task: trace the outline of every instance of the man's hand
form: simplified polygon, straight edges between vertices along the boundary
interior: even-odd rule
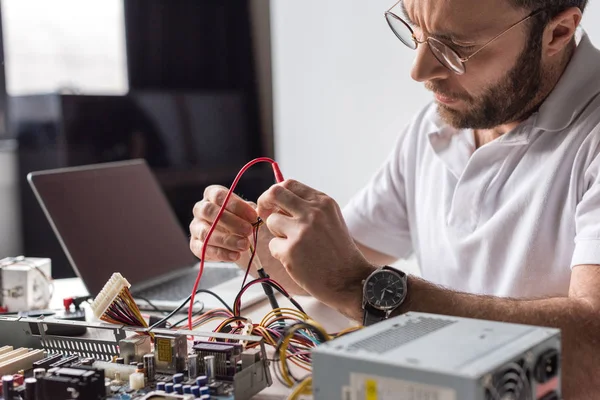
[[[233,193],[217,226],[212,234],[207,247],[205,259],[213,261],[236,261],[240,259],[241,253],[250,249],[250,242],[249,238],[252,234],[253,224],[257,221],[258,215],[253,207]],[[208,232],[216,217],[223,203],[228,191],[225,187],[214,185],[206,188],[203,200],[195,204],[193,211],[194,217],[189,227],[191,235],[190,248],[197,257],[201,257],[202,248]]]
[[[361,306],[362,296],[362,282],[374,269],[360,252],[349,233],[338,205],[332,198],[301,183],[293,180],[287,180],[282,183],[274,185],[258,199],[258,214],[266,221],[266,225],[275,237],[270,241],[269,246],[272,255],[281,262],[289,274],[297,284],[318,299],[347,314]]]
[[[205,257],[205,261],[214,261],[235,262],[242,270],[247,268],[250,256],[250,242],[253,228],[252,224],[257,222],[258,216],[253,205],[232,194],[217,226],[210,237]],[[191,236],[190,241],[190,248],[197,257],[201,258],[202,248],[209,230],[215,219],[221,207],[228,192],[227,188],[216,185],[206,187],[203,200],[195,204],[193,211],[194,217],[189,227]],[[304,293],[288,275],[280,263],[272,257],[267,247],[268,243],[273,237],[267,229],[263,228],[259,230],[259,238],[257,246],[258,254],[265,271],[291,293],[300,294]]]

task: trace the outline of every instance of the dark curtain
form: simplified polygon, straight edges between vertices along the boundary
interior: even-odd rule
[[[129,82],[132,90],[142,89],[229,90],[242,90],[252,94],[256,92],[248,0],[125,0],[125,12]]]

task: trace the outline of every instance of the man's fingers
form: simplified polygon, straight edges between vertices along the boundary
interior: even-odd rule
[[[291,179],[287,179],[289,180],[284,181],[281,185],[295,194],[299,197],[305,200],[313,200],[325,194],[312,188],[298,181]]]
[[[257,211],[260,216],[264,220],[275,211],[281,210],[289,215],[293,216],[300,213],[305,209],[307,205],[306,201],[288,189],[283,186],[283,184],[277,184],[272,186],[260,196],[257,202],[258,206]]]
[[[253,211],[255,213],[254,220],[250,222],[227,210],[222,214],[217,226],[217,227],[239,235],[248,236],[251,234],[253,229],[252,222],[256,222],[257,218],[257,213]],[[209,201],[204,200],[195,204],[193,212],[196,219],[207,221],[208,223],[212,223],[216,218],[221,207]]]
[[[242,219],[252,223],[256,222],[257,218],[257,214],[252,206],[235,194],[232,194],[227,203],[226,210]],[[214,185],[206,188],[203,197],[220,208],[223,204],[229,190],[221,186]]]
[[[249,240],[246,236],[235,235],[221,229],[215,229],[211,235],[208,245],[220,247],[232,251],[244,251],[248,249],[250,244]],[[190,226],[190,232],[193,238],[204,242],[210,229],[210,225],[204,221],[194,220]]]
[[[272,234],[278,237],[285,238],[292,236],[296,228],[297,224],[295,220],[291,217],[278,213],[274,213],[269,216],[265,222],[267,227]]]
[[[213,246],[209,245],[206,249],[205,257],[205,261],[236,261],[240,258],[241,254],[240,252],[227,250],[221,247]],[[203,242],[198,239],[192,238],[190,242],[190,249],[198,258],[202,258],[202,250]]]

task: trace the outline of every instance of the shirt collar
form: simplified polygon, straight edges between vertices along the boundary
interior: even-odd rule
[[[594,47],[586,33],[582,30],[577,31],[579,42],[572,58],[556,86],[541,106],[534,122],[534,127],[547,131],[559,131],[568,128],[594,97],[600,93],[600,55],[600,51]]]

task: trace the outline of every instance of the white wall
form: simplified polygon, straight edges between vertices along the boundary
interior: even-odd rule
[[[393,0],[280,0],[272,2],[271,17],[273,58],[276,156],[281,165],[284,176],[298,179],[329,194],[343,205],[365,184],[389,152],[398,132],[420,108],[430,101],[431,95],[410,79],[409,73],[414,53],[401,45],[389,29],[384,19],[383,12],[393,4]],[[591,22],[600,19],[600,4],[593,0],[586,13],[584,24],[596,45],[600,48],[600,26]]]

